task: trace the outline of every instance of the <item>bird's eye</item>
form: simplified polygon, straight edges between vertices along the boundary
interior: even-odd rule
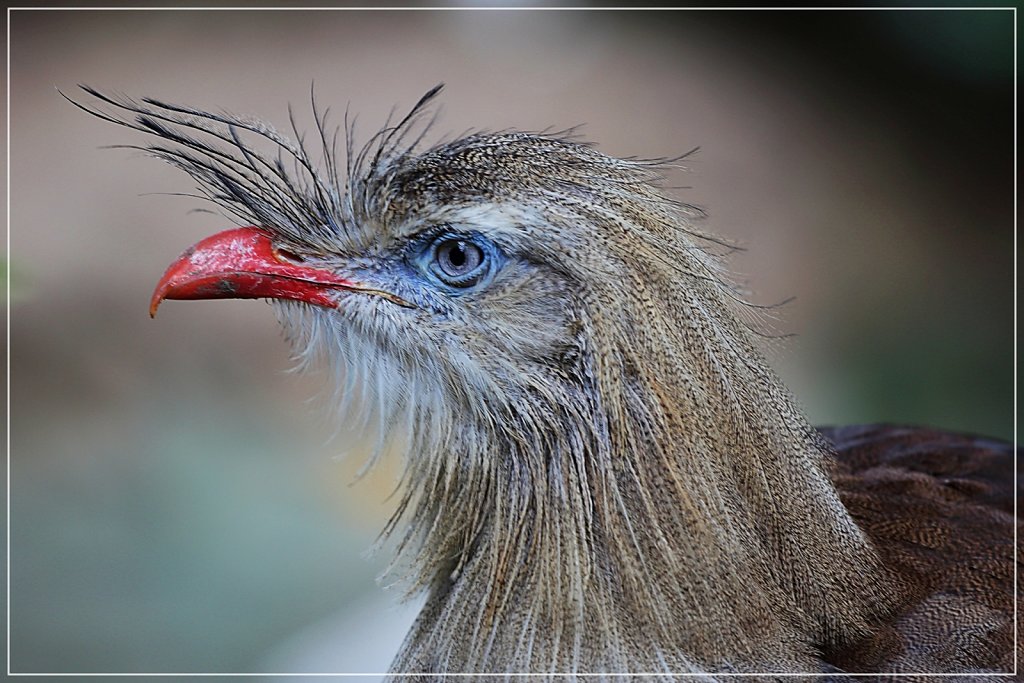
[[[436,242],[433,252],[433,260],[430,266],[435,275],[447,284],[457,287],[468,287],[477,283],[488,272],[488,258],[486,252],[480,247],[467,239],[451,238],[444,238]]]

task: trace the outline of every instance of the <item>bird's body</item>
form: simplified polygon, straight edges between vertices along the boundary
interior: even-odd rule
[[[986,442],[983,456],[945,460],[978,444],[950,437],[918,471],[918,452],[894,447],[916,437],[891,430],[829,433],[841,455],[806,419],[763,359],[713,253],[714,241],[693,231],[694,209],[668,198],[658,187],[658,163],[612,158],[565,137],[519,133],[475,134],[420,151],[411,136],[429,93],[398,126],[387,126],[359,153],[349,143],[346,180],[342,183],[324,117],[316,114],[324,158],[319,171],[308,153],[261,123],[147,100],[117,101],[90,91],[111,108],[100,116],[157,135],[164,141],[147,149],[192,174],[207,197],[251,226],[202,241],[171,267],[154,296],[154,308],[163,298],[272,297],[302,362],[324,361],[337,370],[339,414],[352,430],[376,432],[380,446],[406,452],[405,494],[389,532],[401,529],[397,565],[429,598],[392,668],[397,672],[674,672],[678,673],[886,671],[963,673],[1013,670],[1012,448]],[[294,170],[246,144],[245,135],[270,140],[295,161]]]
[[[895,609],[876,625],[865,640],[845,644],[827,653],[828,660],[840,669],[852,671],[959,672],[1012,671],[1015,633],[1013,624],[1015,559],[1013,447],[1000,441],[928,429],[872,426],[823,430],[836,452],[834,481],[846,507],[874,545],[900,593]]]

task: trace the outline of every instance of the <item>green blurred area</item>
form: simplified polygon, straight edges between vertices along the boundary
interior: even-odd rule
[[[358,599],[382,566],[355,553],[373,544],[372,530],[352,525],[338,509],[322,479],[337,462],[317,462],[295,450],[286,435],[296,427],[281,419],[273,402],[251,402],[201,385],[188,404],[166,404],[156,391],[133,405],[105,406],[119,417],[105,428],[101,417],[92,412],[66,414],[43,435],[14,428],[11,451],[34,456],[31,462],[16,459],[12,471],[12,616],[17,627],[12,632],[12,666],[19,671],[258,671],[274,645],[347,602]],[[15,404],[12,416],[16,426],[32,423]]]

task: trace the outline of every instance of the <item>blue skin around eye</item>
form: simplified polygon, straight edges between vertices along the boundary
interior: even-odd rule
[[[460,233],[448,230],[439,233],[428,235],[410,245],[407,261],[414,266],[418,275],[430,285],[450,295],[460,295],[477,290],[488,284],[504,262],[504,256],[495,244],[478,233]],[[474,245],[482,251],[482,259],[478,270],[483,273],[473,284],[465,286],[451,284],[440,277],[432,266],[436,261],[436,249],[438,245],[449,240],[460,240]]]

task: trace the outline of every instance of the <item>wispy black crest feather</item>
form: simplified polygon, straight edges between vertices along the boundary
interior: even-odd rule
[[[386,180],[388,163],[410,153],[422,140],[432,121],[425,126],[411,143],[406,142],[420,117],[444,86],[439,84],[426,93],[396,126],[386,125],[354,155],[354,119],[345,118],[347,179],[343,188],[338,172],[337,140],[341,127],[329,128],[328,109],[320,112],[311,86],[310,96],[321,159],[311,157],[293,110],[289,106],[289,121],[295,142],[275,131],[270,125],[252,118],[185,107],[148,97],[137,100],[124,96],[109,95],[87,85],[78,86],[102,105],[91,106],[59,93],[77,107],[101,119],[160,138],[173,145],[117,146],[143,151],[184,170],[199,184],[199,193],[241,223],[258,225],[272,230],[276,236],[299,247],[312,246],[328,251],[337,248],[338,240],[366,209],[366,200]],[[272,152],[260,151],[269,143]]]

